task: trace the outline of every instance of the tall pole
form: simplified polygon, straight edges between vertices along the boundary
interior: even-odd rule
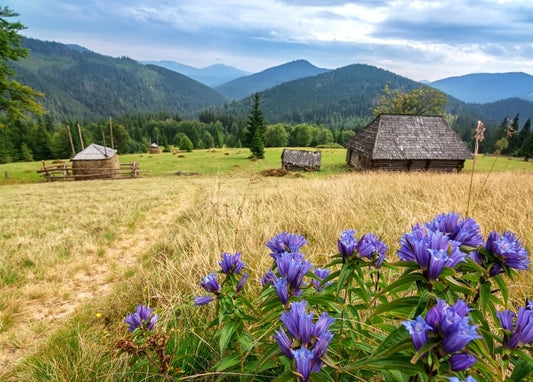
[[[70,143],[72,152],[72,153],[73,158],[76,154],[75,150],[71,133],[70,126],[68,125],[66,126]]]
[[[113,130],[112,123],[112,119],[110,116],[109,121],[110,134],[111,140],[111,148],[114,149],[114,143]]]
[[[81,145],[82,150],[84,150],[84,144],[82,135],[81,131],[81,127],[80,124],[77,124],[78,132]]]

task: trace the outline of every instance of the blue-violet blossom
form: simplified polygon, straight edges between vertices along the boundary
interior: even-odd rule
[[[154,313],[152,315],[153,309],[148,307],[144,305],[140,305],[136,307],[136,312],[129,314],[123,321],[129,325],[128,331],[133,332],[136,328],[143,329],[152,330],[154,326],[158,319],[158,315]]]

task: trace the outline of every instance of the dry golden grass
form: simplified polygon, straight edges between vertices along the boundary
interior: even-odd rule
[[[241,252],[251,271],[250,285],[259,285],[259,279],[272,262],[264,243],[282,230],[304,235],[310,243],[302,249],[316,265],[323,265],[336,249],[336,239],[342,230],[352,228],[360,234],[372,232],[381,237],[390,247],[389,256],[394,257],[400,237],[413,223],[427,221],[440,212],[466,212],[470,174],[384,173],[355,173],[330,177],[291,178],[237,177],[154,178],[133,180],[9,186],[0,188],[0,234],[2,238],[2,296],[0,300],[0,366],[6,368],[13,364],[12,351],[16,359],[31,352],[34,338],[44,338],[65,322],[72,312],[87,310],[88,302],[125,314],[130,307],[138,303],[148,303],[161,309],[163,321],[177,305],[190,304],[193,296],[203,294],[198,284],[203,276],[217,269],[222,252]],[[485,235],[492,230],[512,229],[531,249],[533,237],[532,210],[533,174],[494,173],[474,176],[474,192],[470,215],[478,221]],[[511,292],[513,300],[522,302],[524,297],[533,295],[531,271],[515,279]],[[17,275],[9,278],[6,269]]]

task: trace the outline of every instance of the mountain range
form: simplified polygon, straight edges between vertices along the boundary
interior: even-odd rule
[[[422,84],[385,70],[367,65],[355,64],[333,70],[318,68],[304,60],[293,61],[258,73],[237,78],[218,86],[214,89],[185,75],[161,66],[148,63],[143,64],[126,57],[114,58],[89,51],[82,47],[26,38],[23,43],[30,51],[30,58],[12,63],[20,82],[44,93],[43,103],[55,119],[75,118],[87,121],[92,121],[117,115],[165,111],[186,118],[196,118],[200,111],[209,109],[218,114],[230,113],[246,118],[252,101],[247,96],[261,91],[261,105],[268,123],[281,122],[297,122],[326,123],[332,126],[350,128],[364,124],[372,117],[372,109],[384,86],[409,90]],[[514,98],[482,105],[463,102],[450,92],[447,112],[463,116],[469,120],[482,119],[499,123],[507,116],[512,117],[519,112],[523,120],[533,116],[533,102],[518,98]],[[219,69],[228,72],[228,67],[214,66],[212,74]],[[518,88],[518,84],[509,83],[508,88]]]
[[[172,61],[166,60],[161,61],[140,61],[144,64],[161,66],[165,68],[182,74],[208,86],[214,88],[232,80],[252,74],[252,73],[229,66],[221,64],[217,64],[202,68],[197,68]]]
[[[451,77],[428,83],[429,85],[457,98],[465,102],[482,104],[501,100],[509,98],[521,98],[529,101],[533,101],[533,76],[520,72],[513,72],[509,73],[478,73],[455,77]]]

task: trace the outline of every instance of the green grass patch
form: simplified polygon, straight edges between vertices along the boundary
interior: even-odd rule
[[[166,152],[159,154],[134,154],[120,155],[119,159],[121,163],[139,162],[142,177],[169,176],[189,176],[238,175],[245,175],[257,173],[266,170],[281,168],[281,155],[284,148],[269,148],[265,150],[265,158],[260,160],[250,159],[250,152],[248,148],[232,149],[224,148],[222,149],[196,150],[189,152]],[[42,168],[42,162],[19,162],[0,165],[0,184],[10,184],[44,182],[44,178],[36,171]],[[476,164],[475,172],[533,172],[533,161],[527,162],[520,158],[479,155]],[[321,170],[315,175],[328,175],[344,173],[352,170],[346,163],[346,148],[321,148],[322,158]],[[471,171],[473,160],[466,160],[464,171]],[[315,150],[312,148],[302,148],[306,150]],[[51,165],[51,160],[46,163]]]

